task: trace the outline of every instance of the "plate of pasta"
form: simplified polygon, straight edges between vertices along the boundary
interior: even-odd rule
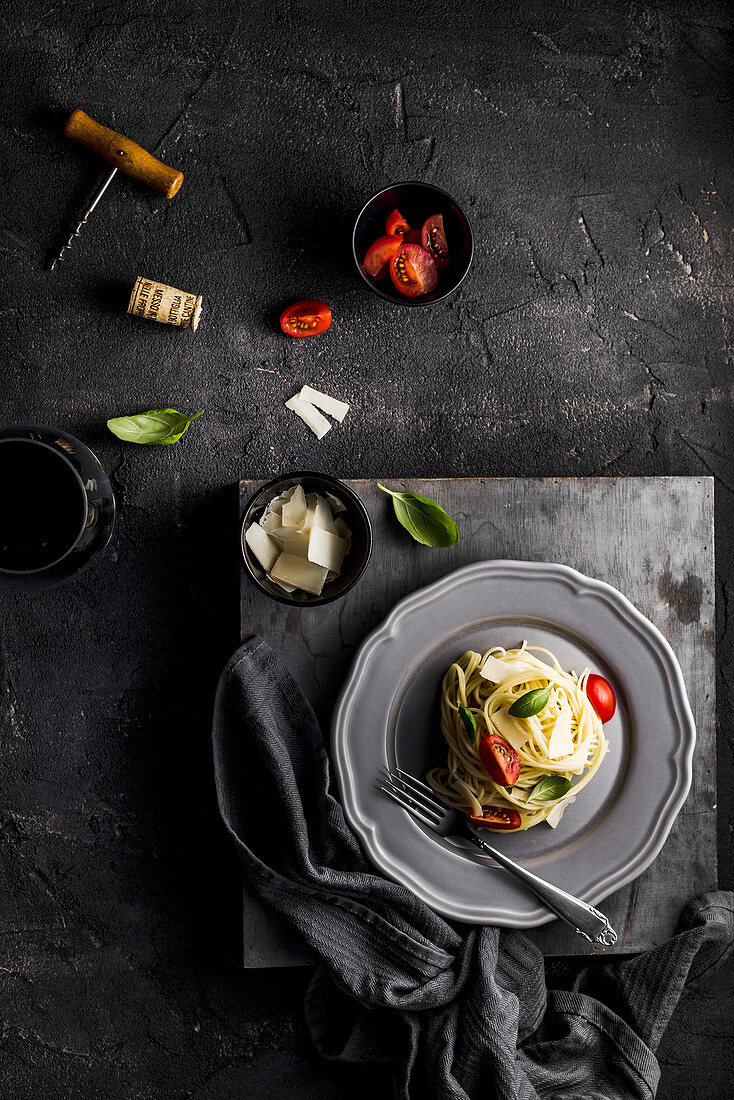
[[[467,922],[531,928],[554,918],[512,878],[461,838],[441,838],[382,795],[378,782],[385,767],[400,768],[423,779],[440,799],[488,830],[488,838],[514,859],[593,905],[638,876],[658,855],[690,788],[695,728],[679,664],[663,635],[616,588],[555,563],[488,561],[466,566],[403,599],[359,648],[336,707],[332,727],[333,757],[345,811],[373,863],[447,917]]]

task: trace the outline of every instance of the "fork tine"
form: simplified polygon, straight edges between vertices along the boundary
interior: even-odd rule
[[[402,797],[404,801],[407,800],[424,814],[430,817],[438,824],[442,819],[445,813],[443,808],[438,809],[424,802],[409,788],[404,784],[400,786],[388,772],[388,778],[387,783],[394,791]]]
[[[443,816],[446,812],[446,808],[435,796],[433,791],[420,781],[416,779],[408,773],[396,768],[395,772],[388,772],[391,781],[400,785],[421,800],[423,804],[427,804],[429,808]]]
[[[439,810],[429,806],[419,800],[412,791],[404,786],[399,786],[388,773],[387,785],[398,795],[399,795],[404,803],[407,801],[424,815],[428,817],[437,824],[441,821],[444,815],[443,809]]]
[[[414,804],[410,804],[407,800],[408,796],[401,797],[402,792],[398,792],[396,788],[390,788],[381,784],[379,789],[385,793],[407,812],[412,816],[425,824],[433,830],[439,822],[430,819],[421,812]]]
[[[427,784],[396,766],[395,771],[397,773],[402,777],[413,782],[413,783],[421,788],[435,799],[435,792]]]
[[[385,768],[384,771],[388,784],[401,793],[410,798],[413,803],[421,808],[425,812],[429,812],[433,815],[443,816],[444,812],[443,807],[435,803],[421,792],[411,786],[399,776]]]

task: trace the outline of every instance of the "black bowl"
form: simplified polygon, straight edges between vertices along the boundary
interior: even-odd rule
[[[420,182],[404,182],[391,185],[370,198],[357,217],[353,232],[353,257],[360,275],[372,291],[388,301],[407,306],[422,306],[441,301],[456,290],[468,273],[473,255],[473,235],[468,218],[457,202],[447,193],[434,185]],[[420,229],[428,216],[439,213],[443,215],[450,260],[449,266],[439,271],[438,283],[432,292],[417,298],[409,298],[399,292],[388,278],[378,283],[363,271],[362,266],[367,250],[380,237],[386,234],[386,219],[396,207],[415,229]]]
[[[342,597],[356,584],[366,569],[372,550],[372,528],[368,513],[358,496],[347,486],[335,478],[325,474],[298,471],[279,476],[261,487],[250,499],[245,507],[240,526],[240,548],[244,569],[255,586],[271,598],[290,606],[316,606],[329,603]],[[251,552],[244,539],[245,532],[251,523],[258,520],[270,500],[295,484],[302,484],[304,492],[331,493],[342,501],[345,506],[343,517],[351,532],[351,548],[344,560],[340,575],[325,585],[321,595],[313,596],[297,590],[290,595],[268,578],[261,565]]]

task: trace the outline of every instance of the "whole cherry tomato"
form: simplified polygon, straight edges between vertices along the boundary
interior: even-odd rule
[[[612,687],[606,679],[596,674],[589,674],[586,684],[586,693],[594,710],[603,724],[607,722],[614,716],[616,708],[616,699]]]

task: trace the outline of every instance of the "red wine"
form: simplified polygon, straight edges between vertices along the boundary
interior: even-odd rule
[[[54,564],[73,548],[83,531],[87,516],[87,500],[82,481],[71,462],[56,450],[39,441],[18,439],[0,440],[0,571],[27,572],[42,570]]]

